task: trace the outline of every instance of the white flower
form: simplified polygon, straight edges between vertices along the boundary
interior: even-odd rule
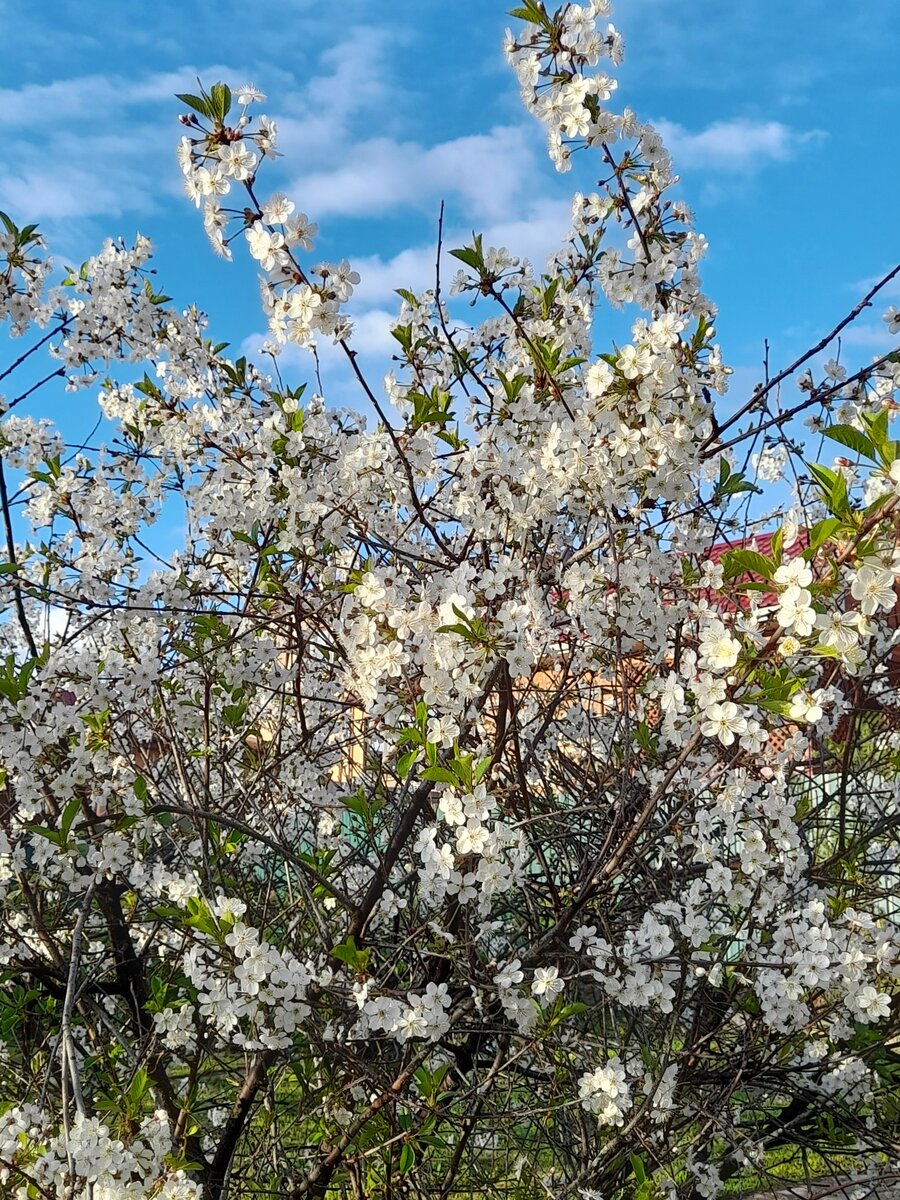
[[[294,202],[281,193],[275,193],[269,200],[261,205],[262,220],[271,225],[285,223],[295,210]]]
[[[227,194],[231,186],[219,168],[210,169],[201,165],[185,178],[185,189],[188,195],[199,208],[202,197],[214,196]]]
[[[798,637],[808,636],[815,626],[817,614],[812,607],[812,595],[806,588],[791,584],[780,596],[777,616],[778,624],[787,629],[793,628]]]
[[[639,349],[629,344],[623,347],[619,354],[618,365],[620,372],[628,379],[633,379],[648,374],[652,368],[653,360],[648,350],[644,348]]]
[[[705,710],[701,727],[704,736],[711,737],[717,737],[724,747],[733,744],[736,736],[747,732],[747,721],[736,703],[729,701],[713,704]]]
[[[804,690],[800,690],[793,695],[790,701],[789,716],[794,720],[815,723],[821,719],[824,711],[821,704],[822,692],[817,690],[814,694]]]
[[[556,967],[536,968],[531,988],[532,993],[541,1000],[542,1005],[552,1002],[564,989],[564,982],[558,976],[558,971]]]
[[[667,676],[659,692],[660,706],[665,713],[680,713],[684,711],[685,703],[685,691],[676,674],[673,673]]]
[[[456,721],[450,716],[430,718],[427,725],[427,742],[446,748],[452,747],[454,740],[460,735],[460,728]]]
[[[874,1023],[888,1016],[890,1012],[890,998],[886,993],[880,992],[872,986],[868,985],[860,989],[855,998],[855,1005],[864,1021]]]
[[[583,1108],[587,1111],[597,1115],[599,1124],[620,1126],[624,1124],[624,1113],[630,1109],[631,1101],[625,1070],[618,1056],[613,1056],[606,1064],[582,1075],[578,1083],[578,1096]]]
[[[401,1013],[394,1026],[393,1031],[398,1039],[402,1042],[415,1038],[427,1036],[429,1027],[428,1016],[420,1006],[411,1006]]]
[[[591,365],[585,373],[585,385],[588,395],[594,398],[598,398],[606,393],[615,377],[614,372],[607,362],[601,359]]]
[[[816,624],[820,631],[819,636],[819,643],[824,646],[831,646],[840,652],[844,653],[857,645],[859,637],[859,612],[847,612],[833,611],[818,616]]]
[[[777,648],[778,652],[782,657],[787,658],[794,656],[801,650],[802,646],[801,642],[794,635],[787,635],[779,641]]]
[[[774,581],[781,586],[794,586],[807,589],[814,579],[810,565],[800,556],[780,565],[774,573]]]
[[[714,621],[704,630],[700,646],[700,652],[703,663],[711,670],[718,671],[730,669],[737,663],[740,653],[741,646],[739,641],[732,637],[721,622]]]
[[[243,957],[258,944],[258,932],[253,928],[248,926],[241,921],[236,921],[232,928],[225,938],[226,944],[232,948],[236,956]]]
[[[252,103],[258,103],[265,102],[267,96],[252,83],[241,85],[235,92],[238,104],[242,106],[246,106]]]
[[[489,830],[476,819],[470,818],[463,827],[457,829],[456,837],[457,851],[460,855],[481,854],[486,846],[489,836]]]
[[[592,925],[590,926],[583,925],[577,928],[569,940],[569,944],[576,953],[592,946],[596,940],[597,927]]]
[[[516,958],[506,965],[499,968],[497,973],[493,978],[494,984],[501,990],[508,990],[521,983],[524,977],[521,967],[520,959]]]
[[[221,170],[224,175],[239,181],[245,181],[251,178],[255,172],[257,164],[256,156],[239,142],[224,145],[219,148],[218,152]]]
[[[850,573],[852,597],[859,602],[861,612],[867,616],[873,615],[881,608],[888,610],[893,608],[896,602],[893,571],[876,559],[868,560],[856,571]]]
[[[389,996],[379,996],[366,1001],[363,1011],[369,1023],[373,1028],[391,1032],[395,1027],[402,1012],[402,1007],[399,1001]]]
[[[311,222],[305,213],[299,213],[284,223],[286,237],[289,245],[295,245],[305,250],[311,250],[313,246],[313,239],[318,231],[318,227],[315,223]]]
[[[259,261],[263,269],[271,272],[281,260],[282,254],[285,244],[284,236],[278,232],[270,231],[261,221],[257,221],[245,231],[250,251],[253,257]]]

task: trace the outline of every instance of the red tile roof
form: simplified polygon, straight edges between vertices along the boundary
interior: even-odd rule
[[[741,549],[752,550],[766,557],[771,557],[771,546],[775,530],[733,540],[723,540],[710,547],[709,558],[717,564],[727,552]],[[752,573],[748,573],[728,582],[728,586],[735,590],[729,595],[708,589],[706,598],[717,607],[727,611],[735,611],[738,607],[749,608],[751,592],[742,589],[739,584],[749,582],[763,583],[763,578]],[[782,560],[787,561],[801,554],[808,546],[808,531],[801,528],[792,542],[782,546]],[[765,592],[760,597],[760,604],[764,606],[775,606],[779,600],[776,592]]]

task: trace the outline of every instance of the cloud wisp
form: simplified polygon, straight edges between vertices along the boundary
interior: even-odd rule
[[[743,117],[729,120],[717,121],[694,133],[678,123],[662,119],[654,122],[672,156],[677,170],[694,169],[719,173],[751,174],[772,163],[783,163],[794,159],[804,147],[821,143],[828,135],[821,130],[797,131],[779,121],[754,121]]]

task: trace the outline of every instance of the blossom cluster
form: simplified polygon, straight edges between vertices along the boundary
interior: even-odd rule
[[[191,132],[182,138],[178,152],[187,194],[199,208],[202,204],[204,225],[214,250],[225,258],[231,259],[230,216],[219,201],[236,185],[243,185],[250,204],[243,217],[246,245],[262,271],[262,296],[275,346],[288,341],[309,347],[316,332],[330,335],[337,341],[347,336],[352,326],[340,310],[360,278],[347,261],[317,264],[307,271],[299,264],[297,253],[312,250],[318,227],[282,193],[276,193],[260,204],[252,191],[262,159],[277,157],[277,123],[263,115],[255,121],[247,112],[250,105],[266,99],[252,84],[239,88],[234,96],[241,111],[228,125],[233,93],[224,85],[216,85],[209,97],[187,97],[193,111],[181,119]]]
[[[660,1188],[680,1172],[708,1197],[764,1152],[794,1101],[873,1156],[892,1144],[878,1102],[891,1071],[900,969],[896,812],[900,459],[891,424],[900,377],[897,352],[856,368],[808,356],[789,406],[762,385],[743,403],[720,405],[730,381],[698,270],[706,245],[677,194],[673,164],[654,128],[608,110],[623,45],[604,0],[547,10],[527,0],[505,45],[530,111],[547,126],[551,160],[564,171],[587,149],[598,173],[574,198],[569,238],[541,268],[474,236],[448,295],[405,291],[393,331],[400,351],[381,400],[356,363],[347,308],[359,278],[346,261],[305,266],[317,227],[288,196],[257,201],[258,176],[276,152],[275,122],[249,116],[259,90],[218,85],[188,97],[178,161],[216,251],[230,257],[240,246],[258,267],[273,343],[338,339],[359,373],[360,407],[349,409],[215,346],[198,309],[176,310],[150,283],[149,243],[110,243],[56,287],[35,228],[4,222],[0,238],[0,316],[15,337],[34,331],[66,387],[95,386],[111,439],[75,447],[19,398],[0,420],[0,501],[5,517],[0,668],[1,1061],[23,1091],[0,1119],[0,1182],[46,1195],[223,1200],[227,1183],[272,1162],[271,1192],[383,1194],[405,1175],[423,1192],[447,1192],[453,1170],[500,1189],[521,1142],[569,1174],[541,1177],[548,1195],[607,1194],[636,1143],[652,1150]],[[796,432],[804,418],[857,458],[799,464]],[[640,307],[624,345],[601,345],[599,299]],[[153,527],[175,512],[186,536],[173,553]],[[477,321],[463,322],[460,297],[474,299]]]

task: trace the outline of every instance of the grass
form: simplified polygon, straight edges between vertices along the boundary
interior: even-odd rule
[[[813,1151],[803,1151],[800,1147],[788,1145],[769,1152],[765,1157],[765,1168],[758,1171],[745,1171],[729,1180],[723,1188],[723,1196],[738,1196],[771,1190],[781,1182],[788,1184],[813,1182],[844,1175],[851,1176],[860,1168],[860,1156],[836,1153],[825,1157]]]

